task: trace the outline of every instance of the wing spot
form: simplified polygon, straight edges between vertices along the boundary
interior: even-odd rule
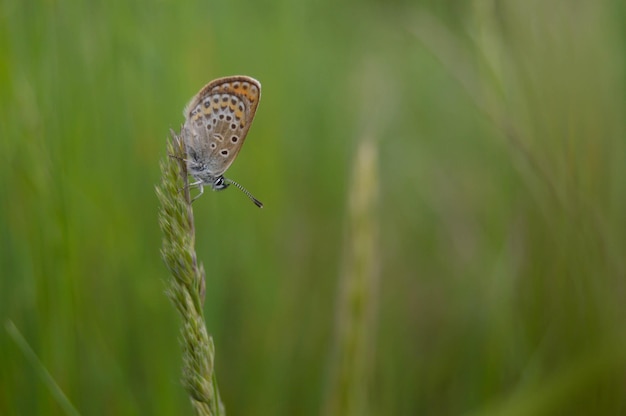
[[[239,139],[239,137],[234,135],[231,138],[231,142],[233,143],[237,143]]]
[[[225,157],[228,156],[229,152],[227,149],[222,149],[224,150],[221,150],[220,154]]]

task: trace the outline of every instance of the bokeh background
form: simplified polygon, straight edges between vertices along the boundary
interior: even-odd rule
[[[207,272],[205,315],[215,343],[217,380],[225,407],[230,415],[311,415],[328,414],[415,415],[483,415],[626,414],[626,4],[619,0],[573,1],[329,1],[156,1],[0,0],[0,415],[67,414],[58,391],[83,415],[193,414],[180,382],[179,318],[164,293],[169,277],[160,257],[159,205],[154,191],[169,129],[180,127],[184,105],[208,80],[241,73],[261,81],[264,95],[244,147],[227,176],[241,183],[266,205],[260,211],[235,189],[205,195],[194,203],[198,255]],[[346,321],[341,293],[350,276],[362,276],[363,294]],[[356,406],[340,404],[351,393],[344,374],[360,374]],[[344,346],[345,321],[365,332],[355,345]],[[359,170],[356,155],[366,142],[369,168]],[[351,250],[366,235],[365,256],[355,261]],[[351,348],[368,353],[350,373]],[[365,191],[363,216],[349,207]]]

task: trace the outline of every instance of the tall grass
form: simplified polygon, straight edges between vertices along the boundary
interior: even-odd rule
[[[379,192],[378,187],[377,152],[376,144],[370,139],[365,139],[359,145],[353,167],[351,188],[349,193],[347,238],[341,274],[339,280],[338,297],[336,310],[334,349],[329,366],[330,379],[327,384],[328,392],[326,397],[324,415],[365,415],[376,412],[372,411],[373,400],[371,400],[377,329],[379,274],[377,210]]]
[[[0,1],[0,320],[13,323],[61,392],[80,414],[189,414],[193,410],[180,381],[179,322],[164,291],[169,274],[160,257],[159,206],[153,190],[160,177],[158,161],[166,157],[162,137],[182,120],[181,109],[197,89],[213,78],[236,74],[251,75],[263,84],[263,98],[243,149],[228,174],[265,202],[259,211],[236,192],[208,193],[194,203],[196,250],[208,274],[204,310],[207,332],[213,336],[220,397],[229,414],[308,415],[324,413],[341,390],[332,384],[342,358],[336,360],[342,284],[350,265],[352,168],[362,136],[376,138],[378,198],[374,216],[379,283],[372,287],[371,355],[365,384],[346,383],[347,390],[369,384],[352,408],[375,414],[617,414],[624,413],[625,327],[626,186],[626,99],[626,7],[619,1],[379,2],[277,1],[255,2],[49,2]],[[65,414],[56,397],[20,346],[6,333],[0,336],[0,414]],[[354,334],[367,319],[351,323]]]
[[[214,416],[225,414],[219,395],[214,368],[215,347],[212,338],[208,335],[203,312],[206,283],[204,268],[198,261],[195,249],[195,227],[185,160],[186,156],[181,139],[171,130],[172,139],[167,144],[168,156],[161,163],[162,178],[157,193],[161,206],[159,221],[164,236],[161,254],[172,276],[166,292],[180,314],[182,323],[181,328],[181,341],[183,352],[183,372],[182,382],[190,396],[193,407],[198,415]]]

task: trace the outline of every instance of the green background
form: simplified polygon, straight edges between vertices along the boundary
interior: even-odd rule
[[[373,354],[367,364],[365,413],[375,415],[484,415],[626,414],[626,8],[623,1],[287,1],[34,1],[0,0],[0,415],[65,414],[41,373],[46,370],[75,407],[83,415],[192,414],[188,398],[180,383],[179,317],[164,293],[168,276],[160,256],[159,207],[155,192],[169,128],[179,128],[185,103],[207,82],[219,77],[244,73],[261,81],[263,96],[245,146],[226,176],[241,183],[266,205],[260,211],[235,189],[205,195],[194,203],[198,255],[207,272],[205,316],[215,343],[217,379],[229,415],[323,415],[332,382],[338,291],[350,237],[348,204],[356,148],[366,138],[376,143],[378,190],[377,212],[367,220],[378,231],[373,261],[379,265],[371,333]],[[10,330],[14,324],[41,362],[30,360]]]

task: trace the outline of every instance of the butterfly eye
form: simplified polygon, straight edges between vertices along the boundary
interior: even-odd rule
[[[217,190],[221,190],[226,189],[229,185],[230,184],[226,182],[223,176],[216,177],[213,183],[213,189]]]

